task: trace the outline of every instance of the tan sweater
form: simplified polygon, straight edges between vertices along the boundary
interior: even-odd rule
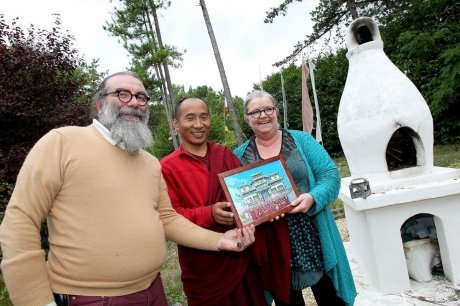
[[[113,296],[129,294],[147,288],[160,271],[166,255],[165,238],[186,246],[215,251],[221,234],[207,231],[191,223],[175,212],[170,203],[158,160],[145,151],[132,155],[112,145],[93,126],[83,127],[67,127],[54,130],[45,135],[33,148],[26,159],[18,177],[16,186],[0,228],[0,241],[3,253],[2,270],[11,298],[15,306],[32,305],[42,306],[53,301],[52,292],[82,295]],[[45,217],[48,221],[50,249],[47,263],[40,247],[39,226]]]

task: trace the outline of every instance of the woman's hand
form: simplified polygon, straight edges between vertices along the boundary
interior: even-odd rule
[[[254,237],[255,228],[254,224],[241,229],[237,229],[229,230],[224,233],[220,239],[218,243],[218,250],[234,251],[239,252],[244,250],[255,241],[255,235]]]
[[[228,202],[218,202],[214,204],[213,204],[211,209],[212,215],[213,218],[216,223],[226,225],[230,225],[234,224],[234,216],[232,212],[228,211],[230,208],[231,204]]]
[[[314,204],[315,203],[313,198],[309,193],[305,193],[300,195],[297,199],[293,201],[290,205],[295,207],[293,209],[286,213],[292,214],[297,213],[306,213]]]
[[[302,213],[306,213],[313,205],[315,203],[313,198],[309,193],[305,193],[300,195],[297,199],[293,201],[290,205],[295,207],[292,210],[285,212],[289,214]],[[281,215],[276,217],[270,220],[272,223],[275,219],[277,222],[280,218],[284,217],[284,214]]]

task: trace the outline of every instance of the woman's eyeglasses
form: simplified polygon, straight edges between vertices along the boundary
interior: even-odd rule
[[[249,115],[256,119],[260,117],[263,111],[267,116],[268,116],[272,115],[274,112],[276,108],[277,107],[269,107],[262,109],[258,109],[247,113],[246,115],[249,116]]]

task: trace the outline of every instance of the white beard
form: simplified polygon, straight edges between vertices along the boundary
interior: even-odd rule
[[[99,113],[99,121],[110,131],[112,139],[116,141],[118,145],[130,153],[136,153],[141,149],[146,149],[152,145],[153,141],[153,136],[147,124],[149,118],[149,114],[148,110],[144,111],[144,112],[137,109],[131,108],[120,109],[113,104],[105,101],[103,103],[102,109]],[[124,120],[123,115],[134,115],[140,118],[136,121]]]

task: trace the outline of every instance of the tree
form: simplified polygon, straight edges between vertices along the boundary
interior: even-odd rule
[[[211,131],[208,137],[209,140],[221,144],[230,148],[235,148],[238,144],[234,133],[226,130],[224,124],[224,96],[222,92],[216,92],[211,88],[205,85],[203,85],[196,88],[189,88],[186,92],[183,87],[175,87],[175,96],[179,99],[190,97],[196,97],[205,101],[209,106],[211,121]],[[169,136],[166,131],[167,123],[165,116],[162,114],[157,113],[159,124],[154,128],[155,142],[150,151],[155,156],[160,159],[173,151],[174,149],[170,144]],[[243,107],[243,102],[240,98],[236,98],[236,110],[238,118],[240,118],[239,124],[243,125],[244,121],[243,116],[244,112]],[[157,108],[156,111],[161,112],[162,110]]]
[[[436,143],[450,143],[460,141],[460,115],[457,104],[460,99],[459,81],[460,73],[460,24],[458,18],[460,14],[460,5],[455,0],[415,0],[408,4],[404,1],[397,3],[389,1],[382,1],[365,8],[357,0],[355,5],[368,15],[372,15],[382,23],[379,27],[384,45],[385,52],[398,68],[406,73],[409,78],[419,89],[430,107],[434,121],[434,135]],[[316,64],[315,76],[320,105],[325,147],[332,153],[340,151],[340,145],[336,136],[336,124],[333,118],[337,114],[340,98],[346,79],[347,62],[345,57],[346,49],[337,46],[337,50],[318,55],[315,60]],[[301,129],[300,111],[296,111],[296,107],[300,109],[300,97],[300,89],[296,87],[300,82],[300,68],[290,66],[283,71],[286,81],[288,97],[289,121],[291,128]],[[280,92],[279,77],[273,75],[263,82],[264,88],[275,93],[280,100]],[[383,6],[392,7],[391,11],[377,12],[377,8]],[[279,7],[277,13],[285,13],[285,7]],[[399,4],[405,10],[396,10]],[[296,75],[291,75],[297,69]],[[336,5],[341,1],[335,1]],[[296,85],[292,86],[293,81]]]
[[[244,141],[244,136],[240,124],[239,124],[237,115],[230,89],[223,64],[213,30],[209,15],[207,10],[206,5],[204,0],[200,0],[200,4],[208,31],[213,49],[215,57],[220,74],[224,90],[224,94],[228,104],[229,113],[232,120],[232,124],[236,137],[238,144],[242,144]]]
[[[174,105],[175,105],[174,96],[172,89],[172,84],[168,66],[167,57],[163,57],[161,62],[164,69],[167,88],[167,91],[169,96],[169,104],[166,110],[168,120],[172,119],[171,113],[172,113]],[[150,7],[154,20],[155,28],[158,42],[160,50],[165,50],[164,45],[162,41],[161,33],[158,19],[157,14],[157,7],[153,0],[149,0]],[[174,147],[177,148],[178,144],[174,131],[171,135]],[[171,130],[173,128],[171,122],[169,126]],[[166,98],[165,101],[168,101]]]
[[[385,24],[392,20],[395,12],[405,11],[413,1],[407,0],[320,0],[318,5],[310,14],[314,24],[312,33],[306,36],[302,42],[297,42],[292,53],[282,60],[275,63],[274,66],[280,66],[287,63],[292,63],[305,48],[310,47],[314,50],[316,45],[321,39],[325,40],[322,46],[334,46],[343,47],[344,30],[352,20],[357,18],[359,15],[364,16],[372,17],[381,23]],[[271,23],[277,16],[281,15],[286,16],[289,5],[295,2],[303,2],[303,0],[284,0],[281,4],[276,7],[270,9],[267,13],[264,23]],[[326,53],[334,50],[329,48]]]
[[[173,65],[173,60],[181,60],[181,53],[174,48],[163,44],[157,14],[157,9],[161,8],[165,8],[169,6],[169,2],[160,0],[156,1],[152,0],[119,0],[120,7],[116,8],[111,22],[107,22],[103,28],[113,35],[122,38],[124,48],[133,56],[133,58],[131,70],[137,72],[147,87],[153,89],[153,96],[157,92],[158,96],[155,100],[162,101],[169,124],[170,138],[176,149],[178,145],[171,122],[174,103],[174,98],[171,80],[168,65]]]
[[[280,72],[283,74],[288,114],[288,128],[302,130],[301,99],[302,86],[301,77],[301,71],[299,67],[292,64]],[[281,104],[283,100],[282,98],[281,77],[279,72],[266,77],[266,79],[262,81],[263,89],[271,94],[276,100],[281,113],[279,114],[280,125],[283,126],[284,122],[283,109]]]
[[[319,101],[322,125],[323,145],[330,154],[336,155],[341,153],[341,147],[338,136],[337,129],[337,114],[342,92],[347,76],[347,69],[346,50],[342,49],[337,53],[332,53],[321,55],[315,59],[315,68],[316,89]],[[289,128],[292,129],[302,130],[301,101],[301,67],[291,65],[282,71],[284,80],[289,119]],[[272,94],[277,101],[282,101],[282,95],[280,77],[280,73],[276,73],[269,76],[262,82],[264,90]],[[312,89],[309,85],[309,95],[313,96]],[[280,114],[280,124],[282,124],[282,114]],[[312,105],[315,112],[315,105]]]
[[[381,28],[381,33],[385,46],[385,51],[395,64],[406,74],[419,89],[430,107],[434,122],[434,129],[435,141],[439,143],[460,142],[460,112],[458,106],[460,99],[460,24],[458,17],[460,13],[460,4],[453,0],[415,0],[411,6],[404,12],[395,13],[394,21]]]
[[[71,35],[61,33],[59,15],[56,15],[55,24],[51,31],[40,30],[31,25],[26,34],[17,24],[18,19],[14,19],[10,27],[0,14],[0,97],[0,121],[3,127],[0,131],[1,154],[0,159],[0,174],[2,183],[14,183],[19,169],[26,155],[35,142],[51,129],[66,125],[85,125],[90,122],[89,109],[89,95],[94,79],[101,76],[94,71],[95,61],[90,67],[85,64],[72,45],[74,39]]]

